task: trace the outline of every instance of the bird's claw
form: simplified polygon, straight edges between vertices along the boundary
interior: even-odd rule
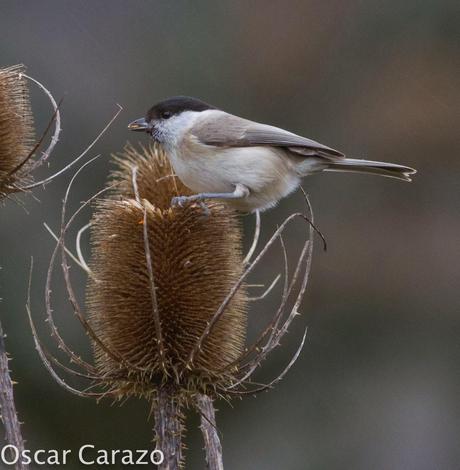
[[[188,198],[189,197],[183,196],[175,196],[177,197],[173,197],[171,201],[171,206],[174,207],[183,207],[186,202],[187,202]]]
[[[177,196],[172,198],[171,202],[171,206],[174,207],[184,207],[184,206],[187,202],[194,201],[201,207],[203,211],[205,216],[207,217],[210,215],[210,211],[205,202],[201,201],[197,201],[187,196]]]
[[[204,215],[205,217],[209,217],[210,215],[210,211],[207,205],[202,201],[199,204],[202,209],[203,209]]]

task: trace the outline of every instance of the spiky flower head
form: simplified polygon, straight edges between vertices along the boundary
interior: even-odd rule
[[[218,203],[208,203],[209,214],[199,204],[190,204],[183,207],[171,207],[171,197],[190,193],[188,189],[176,178],[166,156],[157,148],[144,149],[141,153],[129,145],[117,159],[118,167],[111,179],[118,184],[109,198],[98,201],[91,225],[92,250],[91,271],[87,293],[87,303],[90,315],[90,324],[99,340],[94,346],[97,367],[102,377],[112,377],[107,383],[122,396],[133,394],[148,395],[155,392],[160,384],[171,383],[184,395],[210,391],[230,383],[233,368],[226,367],[239,357],[244,345],[246,321],[246,294],[243,287],[239,289],[212,330],[191,359],[192,352],[213,316],[242,274],[241,231],[239,222],[231,210]]]
[[[182,435],[185,428],[184,410],[191,406],[200,412],[208,465],[222,468],[221,449],[216,426],[213,401],[216,395],[228,397],[251,395],[270,389],[284,377],[298,358],[306,339],[306,328],[298,348],[287,366],[270,382],[263,384],[252,382],[254,373],[271,352],[278,347],[296,317],[307,286],[312,254],[313,223],[310,204],[305,194],[307,213],[294,213],[288,216],[256,254],[260,230],[260,216],[256,214],[256,227],[252,244],[244,260],[241,253],[241,231],[236,215],[223,205],[207,202],[207,210],[195,203],[179,207],[170,207],[173,196],[190,194],[189,190],[176,178],[165,155],[156,147],[138,151],[129,145],[116,160],[118,164],[110,185],[90,198],[67,220],[66,208],[72,182],[87,163],[75,174],[63,200],[61,232],[50,260],[45,289],[46,318],[57,345],[77,369],[65,365],[44,348],[37,335],[28,300],[27,309],[36,347],[46,368],[63,388],[79,396],[100,399],[107,396],[120,399],[135,395],[149,399],[155,423],[155,440],[165,457],[161,469],[183,469]],[[88,363],[72,350],[60,334],[54,320],[51,298],[51,279],[59,250],[61,254],[61,267],[69,299],[74,312],[92,341],[95,359],[94,363]],[[261,300],[271,293],[279,278],[284,278],[284,286],[267,324],[250,344],[244,347],[247,303]],[[244,283],[247,278],[279,241],[284,269],[263,293],[257,296],[247,297]],[[87,225],[80,229],[77,239],[77,259],[66,246],[65,236],[78,213],[94,200],[98,200],[91,223],[93,256],[88,267],[79,245],[80,235]],[[89,315],[86,319],[71,283],[68,261],[71,257],[89,276],[86,296]],[[295,233],[305,236],[291,276],[288,251],[282,235],[296,219],[310,228]],[[56,370],[55,366],[71,374],[89,379],[93,385],[84,390],[70,386]],[[104,192],[110,196],[99,199]]]
[[[28,173],[31,163],[29,159],[29,154],[34,144],[34,129],[28,89],[26,79],[20,74],[25,70],[21,64],[11,67],[0,69],[0,197],[19,191],[21,186],[31,182]]]

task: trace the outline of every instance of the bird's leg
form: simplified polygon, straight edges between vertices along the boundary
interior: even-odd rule
[[[247,197],[250,193],[249,189],[245,186],[239,183],[237,183],[233,192],[225,193],[200,193],[195,195],[187,196],[179,196],[172,198],[171,202],[172,206],[178,206],[182,207],[185,203],[195,201],[202,201],[205,199],[241,199]]]

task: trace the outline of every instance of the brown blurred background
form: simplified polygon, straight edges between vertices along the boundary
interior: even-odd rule
[[[57,98],[63,97],[63,135],[49,170],[58,169],[85,148],[121,103],[124,112],[91,154],[102,153],[102,158],[80,178],[72,197],[73,207],[103,185],[110,165],[108,156],[139,136],[127,133],[126,123],[142,115],[157,100],[180,93],[199,97],[236,114],[286,128],[341,150],[354,157],[398,162],[420,170],[412,185],[373,176],[329,174],[307,178],[304,185],[311,197],[318,224],[330,243],[326,254],[316,244],[311,281],[301,313],[282,348],[267,363],[262,378],[278,373],[298,343],[304,325],[309,324],[308,341],[296,366],[274,391],[230,405],[219,403],[218,422],[223,435],[225,469],[235,470],[346,470],[452,470],[460,468],[460,388],[459,243],[460,161],[458,140],[460,84],[459,1],[420,0],[278,1],[113,1],[85,2],[3,0],[0,6],[0,66],[25,63],[29,73],[47,85]],[[44,274],[53,244],[41,222],[57,227],[61,200],[70,177],[66,175],[33,197],[24,198],[26,211],[11,202],[0,210],[1,320],[6,330],[18,406],[29,448],[76,449],[87,442],[106,449],[134,449],[149,446],[152,435],[145,402],[133,400],[120,408],[67,395],[50,377],[36,355],[24,308],[30,255],[34,256],[33,314],[41,320],[43,313]],[[71,345],[89,357],[87,342],[65,301],[62,285],[57,278],[54,288],[56,316]],[[266,234],[289,213],[302,207],[301,196],[294,195],[263,217]],[[204,468],[197,419],[190,419],[188,469]],[[38,129],[43,130],[51,112],[45,98],[34,91],[33,102]],[[79,295],[83,294],[84,278],[73,268]],[[269,314],[262,306],[251,314],[256,319]],[[243,220],[249,232],[253,222],[248,216]],[[288,241],[293,249],[299,239],[292,235]]]

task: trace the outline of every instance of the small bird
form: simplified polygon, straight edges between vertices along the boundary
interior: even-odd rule
[[[368,173],[409,181],[416,170],[397,164],[348,158],[342,153],[315,141],[276,127],[259,123],[230,114],[198,99],[182,96],[178,96],[161,101],[149,110],[145,118],[137,119],[128,125],[129,130],[146,132],[163,147],[176,174],[185,185],[197,194],[172,198],[172,205],[182,205],[189,201],[202,202],[207,199],[225,200],[236,209],[244,212],[263,211],[276,205],[279,200],[285,197],[299,187],[302,177],[325,171]]]

